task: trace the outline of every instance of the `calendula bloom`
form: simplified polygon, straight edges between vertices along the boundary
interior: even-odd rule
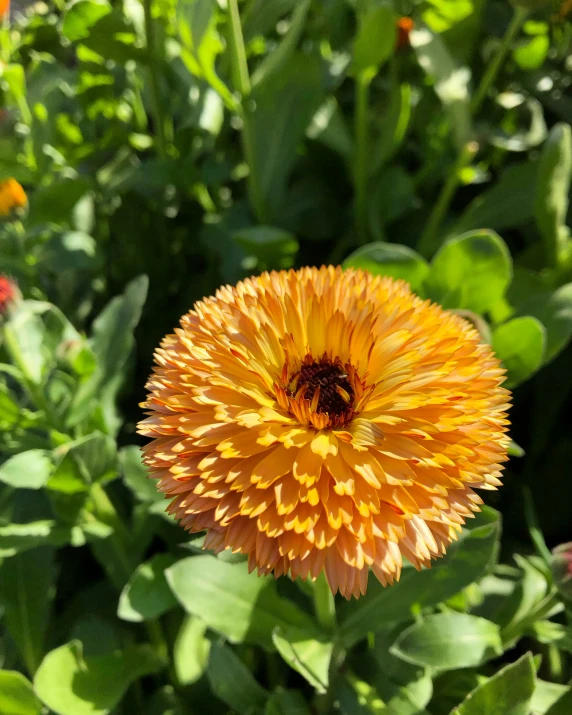
[[[8,217],[15,208],[24,208],[27,203],[27,196],[22,186],[14,178],[10,178],[0,182],[0,216]]]
[[[441,555],[482,501],[473,489],[496,489],[507,454],[507,421],[508,391],[501,387],[504,370],[470,323],[413,294],[405,283],[359,271],[325,267],[267,273],[218,290],[215,296],[198,302],[156,352],[156,367],[148,383],[147,417],[139,426],[140,432],[153,440],[144,447],[144,458],[161,491],[173,499],[168,511],[190,532],[207,530],[204,546],[218,552],[226,548],[248,555],[249,568],[260,572],[315,578],[324,569],[332,591],[357,596],[366,590],[369,569],[385,585],[399,578],[403,556],[419,569]]]
[[[0,316],[6,312],[9,306],[14,300],[18,292],[18,290],[14,282],[6,276],[0,274]]]
[[[409,36],[414,27],[414,21],[409,17],[400,17],[396,24],[397,28],[397,48],[409,47],[410,42]]]
[[[9,14],[10,6],[10,0],[0,0],[0,19],[3,18]]]

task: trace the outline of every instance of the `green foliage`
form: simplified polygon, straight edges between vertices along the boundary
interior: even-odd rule
[[[26,190],[28,204],[0,217],[0,272],[18,283],[16,296],[0,313],[0,715],[192,715],[198,713],[260,715],[567,715],[572,711],[572,636],[569,543],[570,524],[572,265],[570,234],[572,25],[563,4],[521,0],[512,7],[503,0],[430,0],[412,3],[370,0],[124,0],[51,1],[13,10],[0,29],[0,180],[16,178]],[[136,429],[154,349],[194,302],[252,273],[337,263],[405,281],[415,293],[468,320],[499,357],[514,391],[506,485],[498,495],[483,491],[485,505],[431,569],[404,566],[399,582],[384,588],[371,574],[366,595],[346,602],[330,594],[323,576],[314,584],[252,573],[241,554],[202,554],[202,539],[177,527],[144,464]],[[415,23],[409,34],[395,24],[406,11]]]

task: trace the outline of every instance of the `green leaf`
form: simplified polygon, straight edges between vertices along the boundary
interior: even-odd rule
[[[429,267],[424,258],[411,248],[398,244],[378,242],[360,247],[346,258],[343,264],[344,268],[353,268],[366,270],[373,275],[386,275],[398,279],[402,279],[406,281],[414,292],[420,292],[424,281],[429,272]]]
[[[0,711],[1,715],[39,715],[42,711],[42,703],[34,693],[32,685],[20,672],[5,670],[0,670]]]
[[[214,643],[211,648],[207,671],[207,675],[213,692],[217,697],[228,705],[232,710],[240,715],[249,715],[258,708],[263,707],[268,695],[267,691],[254,679],[249,670],[230,648],[221,643]]]
[[[318,57],[295,53],[281,72],[272,76],[272,81],[265,82],[254,88],[245,108],[244,131],[245,141],[248,147],[248,162],[250,167],[251,195],[259,222],[263,224],[279,224],[285,201],[287,181],[297,159],[297,150],[315,113],[324,99],[322,63]]]
[[[353,49],[353,68],[356,73],[369,72],[374,75],[384,63],[390,58],[394,51],[396,43],[396,36],[395,15],[389,7],[381,5],[372,7],[359,18],[359,25]]]
[[[467,614],[450,612],[431,615],[407,628],[398,638],[390,652],[408,662],[425,667],[448,669],[475,667],[492,658],[502,654],[503,650],[499,626],[488,620]]]
[[[498,235],[491,231],[482,230],[471,232],[448,240],[434,257],[426,286],[427,295],[447,308],[456,308],[470,310],[481,314],[493,311],[503,299],[512,277],[512,266],[511,257],[506,245]]]
[[[517,315],[532,316],[540,321],[546,330],[546,349],[543,363],[548,363],[558,356],[569,342],[572,335],[572,282],[560,287],[555,292],[546,292],[534,295],[520,304],[518,308]]]
[[[48,653],[43,660],[34,679],[34,690],[46,705],[60,715],[107,715],[120,701],[129,685],[141,677],[156,672],[162,668],[163,664],[150,646],[135,646],[109,655],[88,657],[84,658],[81,643],[77,641],[72,641]]]
[[[500,175],[499,179],[489,188],[481,192],[468,206],[464,211],[453,229],[455,235],[485,227],[499,231],[504,229],[522,225],[533,219],[534,211],[535,186],[538,169],[537,162],[528,161],[509,166]]]
[[[324,636],[293,628],[283,632],[278,629],[273,632],[273,641],[279,653],[289,666],[298,672],[320,693],[326,693],[329,682],[329,671],[333,648],[333,643]]]
[[[126,621],[139,622],[156,618],[176,606],[177,602],[168,585],[165,576],[165,570],[176,562],[176,557],[170,554],[158,554],[138,567],[121,593],[117,613],[118,617]]]
[[[572,697],[572,688],[568,686],[537,679],[535,688],[531,703],[531,710],[534,715],[545,715],[550,712],[550,708],[556,704],[556,710],[551,715],[567,715],[571,711],[572,701],[566,703],[566,697],[563,700],[563,704],[568,706],[566,710],[559,710],[558,705],[559,700],[564,696]]]
[[[70,5],[64,16],[64,20],[62,28],[62,34],[70,40],[75,41],[80,40],[89,36],[89,29],[93,25],[100,19],[112,11],[112,9],[107,0],[80,0]]]
[[[432,606],[448,599],[472,583],[482,578],[496,555],[500,531],[500,515],[492,509],[485,509],[481,517],[484,523],[469,531],[464,531],[457,542],[452,543],[445,557],[434,564],[432,568],[418,572],[412,568],[405,569],[399,582],[387,589],[371,578],[367,593],[359,599],[341,607],[339,611],[340,634],[347,648],[364,637],[370,632],[383,627],[392,622],[405,620],[411,617],[412,611]]]
[[[432,30],[439,33],[444,32],[471,15],[474,11],[472,0],[457,0],[452,3],[447,0],[428,0],[429,7],[423,14],[423,19]]]
[[[115,440],[108,435],[96,431],[84,437],[62,444],[53,451],[54,458],[60,462],[46,486],[51,490],[71,494],[77,493],[88,490],[91,484],[111,479],[117,475],[117,453]]]
[[[546,58],[550,45],[550,41],[548,35],[539,35],[525,41],[513,50],[513,58],[520,67],[525,70],[533,70],[541,67]]]
[[[183,621],[178,632],[173,651],[174,666],[179,682],[183,685],[191,684],[200,679],[206,669],[209,658],[211,643],[205,636],[207,626],[201,619],[194,616],[187,616]]]
[[[97,267],[97,245],[94,237],[79,231],[68,231],[54,236],[46,243],[40,255],[40,260],[47,269],[54,272],[77,270],[77,271],[88,270]]]
[[[255,256],[258,260],[258,267],[262,269],[272,268],[281,269],[289,268],[293,265],[295,256],[299,248],[298,240],[289,232],[279,228],[268,226],[250,226],[235,232],[232,237],[243,249],[249,255]]]
[[[451,715],[513,715],[529,715],[531,699],[535,688],[535,667],[531,654],[527,653],[517,661],[504,667],[470,693],[460,705],[454,709]]]
[[[147,276],[140,276],[128,285],[123,295],[113,299],[94,322],[91,343],[97,362],[97,368],[91,377],[82,384],[75,395],[68,417],[69,424],[73,426],[86,417],[92,408],[94,400],[112,399],[119,385],[113,378],[121,375],[133,346],[133,332],[139,321],[147,295],[148,281]]]
[[[35,449],[22,452],[8,459],[0,465],[0,482],[3,482],[15,488],[30,489],[39,489],[47,483],[53,468],[47,452],[40,449]]]
[[[391,87],[388,111],[381,120],[378,131],[378,138],[371,162],[371,169],[372,173],[379,171],[394,155],[403,141],[410,122],[412,106],[412,90],[410,85],[405,83],[401,84],[394,82]]]
[[[419,64],[426,74],[434,80],[434,88],[447,113],[451,128],[455,135],[457,147],[461,149],[472,139],[472,125],[469,106],[469,94],[470,70],[466,67],[459,67],[449,52],[447,47],[441,37],[432,33],[427,27],[418,26],[410,34],[410,42],[415,51]]]
[[[545,348],[546,334],[544,327],[535,317],[521,317],[510,320],[494,329],[492,346],[496,354],[502,361],[507,371],[506,387],[512,388],[523,382],[533,375],[542,365]]]
[[[536,188],[535,215],[538,228],[544,241],[547,255],[552,266],[557,266],[565,256],[568,239],[568,231],[565,225],[572,174],[572,130],[568,124],[558,123],[552,129],[543,147],[540,160]]]
[[[9,558],[17,554],[42,545],[60,546],[76,539],[85,542],[79,527],[72,529],[66,526],[59,526],[54,520],[41,520],[22,524],[8,524],[0,526],[0,558]]]
[[[310,710],[303,696],[299,691],[288,690],[278,687],[271,695],[267,701],[265,706],[264,715],[310,715]]]
[[[29,673],[34,674],[40,662],[44,651],[44,643],[51,605],[55,592],[55,580],[54,551],[48,547],[40,547],[18,554],[4,561],[0,568],[0,600],[4,608],[4,622],[23,659]]]
[[[135,445],[131,445],[121,449],[119,453],[120,464],[122,468],[124,481],[138,499],[145,502],[164,502],[165,498],[163,494],[158,491],[155,481],[149,477],[149,473],[141,458],[141,449]]]
[[[555,702],[551,706],[546,712],[545,715],[569,715],[572,711],[572,687],[569,687],[566,693],[565,693]]]
[[[246,563],[228,563],[208,554],[183,559],[166,571],[167,581],[176,597],[188,612],[201,618],[209,627],[227,637],[232,643],[249,642],[272,646],[272,632],[277,627],[287,630],[291,625],[310,630],[315,629],[312,620],[291,602],[279,597],[274,579],[258,576],[254,573],[248,573]]]
[[[73,211],[76,205],[88,192],[91,186],[90,181],[84,177],[72,179],[60,179],[45,187],[39,186],[30,197],[28,223],[32,225],[52,222],[59,224],[71,224]]]

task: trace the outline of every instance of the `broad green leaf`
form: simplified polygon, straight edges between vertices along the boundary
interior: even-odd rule
[[[447,113],[451,127],[456,139],[457,148],[463,148],[472,138],[472,125],[469,107],[469,84],[471,76],[470,70],[463,66],[458,66],[450,54],[445,43],[439,36],[432,33],[427,27],[419,26],[410,33],[410,42],[415,51],[419,64],[426,74],[434,80],[434,88]]]
[[[40,260],[45,267],[51,271],[56,272],[75,270],[80,271],[94,269],[97,265],[97,245],[94,237],[79,231],[68,231],[54,236],[46,243],[40,255]]]
[[[541,67],[546,58],[550,45],[550,41],[548,35],[539,35],[525,41],[513,50],[513,58],[520,67],[525,70],[533,70]]]
[[[80,40],[89,36],[89,29],[93,25],[100,19],[111,12],[111,7],[107,0],[80,0],[70,5],[64,16],[64,20],[62,28],[62,33],[68,40],[75,41]]]
[[[173,657],[175,670],[179,682],[183,685],[193,684],[202,676],[206,669],[210,653],[211,643],[205,636],[207,626],[200,618],[193,616],[187,616],[183,621],[178,632],[173,649]]]
[[[393,622],[405,620],[411,617],[413,610],[433,606],[451,597],[472,583],[482,578],[496,555],[500,531],[500,515],[492,509],[486,509],[480,518],[485,522],[471,530],[466,530],[449,548],[446,556],[428,569],[419,572],[411,568],[405,569],[399,582],[386,589],[371,577],[367,593],[358,600],[351,602],[339,609],[340,634],[347,648],[364,637],[369,633],[384,627]]]
[[[255,256],[258,261],[258,267],[262,269],[272,268],[281,269],[289,268],[293,265],[295,256],[299,248],[298,242],[292,234],[285,230],[269,226],[253,226],[239,230],[233,234],[233,238],[243,249],[249,255]]]
[[[168,585],[165,576],[165,570],[176,562],[176,557],[170,554],[159,554],[137,568],[133,575],[122,591],[119,602],[117,614],[119,618],[128,621],[139,622],[156,618],[176,606],[177,602]]]
[[[72,494],[87,490],[91,484],[108,480],[116,476],[118,470],[116,444],[115,440],[102,432],[94,432],[81,438],[62,444],[53,451],[54,461],[59,462],[52,476],[46,486],[51,490]]]
[[[42,658],[46,631],[48,623],[52,600],[55,594],[55,580],[54,551],[48,547],[39,547],[16,555],[4,561],[0,568],[0,601],[4,608],[4,623],[19,651],[29,673],[34,674]]]
[[[287,690],[279,687],[271,694],[266,703],[264,711],[264,715],[312,715],[304,697],[299,691]]]
[[[250,174],[251,199],[259,222],[263,224],[279,224],[286,196],[287,181],[297,158],[297,150],[316,111],[324,99],[322,63],[317,57],[295,53],[281,72],[273,76],[271,81],[265,82],[254,88],[245,107],[244,130]]]
[[[142,461],[140,448],[136,446],[132,445],[127,447],[122,448],[119,453],[120,464],[122,468],[124,481],[138,499],[145,502],[164,502],[165,498],[163,494],[157,490],[156,481],[150,478],[148,470]]]
[[[457,0],[453,3],[448,0],[428,0],[429,7],[423,14],[423,19],[433,31],[439,33],[444,32],[471,15],[474,9],[472,0]]]
[[[533,296],[519,304],[517,314],[523,316],[532,316],[540,321],[546,330],[546,349],[543,363],[551,362],[568,344],[572,335],[572,282],[560,287],[553,292],[544,292]]]
[[[499,231],[504,229],[522,225],[530,221],[534,214],[535,185],[538,167],[536,162],[528,161],[509,166],[500,175],[499,179],[489,188],[481,192],[468,206],[461,215],[453,230],[455,236],[471,230],[487,228]]]
[[[71,226],[73,211],[78,202],[89,192],[92,183],[85,177],[71,179],[60,179],[45,187],[40,186],[30,197],[28,223],[32,225],[53,222],[59,224],[67,224]]]
[[[426,667],[449,669],[475,667],[492,658],[501,655],[503,650],[499,627],[491,621],[467,614],[451,612],[431,615],[407,628],[397,639],[391,650],[393,654],[411,663]]]
[[[429,266],[423,257],[409,247],[398,244],[376,242],[359,248],[347,257],[343,264],[344,268],[353,268],[366,270],[374,275],[385,275],[406,281],[414,292],[420,292],[424,281],[429,272]]]
[[[568,686],[537,679],[535,688],[531,703],[531,710],[534,715],[544,715],[551,712],[551,707],[554,705],[556,709],[551,715],[568,715],[572,707],[572,700],[566,703],[566,697],[572,698],[572,688]],[[558,710],[558,704],[562,698],[562,704],[567,705],[568,710]]]
[[[113,299],[94,322],[91,343],[97,362],[97,368],[91,377],[82,384],[74,397],[68,419],[70,425],[75,425],[87,416],[92,408],[94,401],[112,398],[119,386],[116,378],[121,376],[133,345],[133,332],[139,321],[147,295],[148,281],[147,276],[140,276],[128,285],[123,295]]]
[[[384,63],[390,58],[394,51],[396,43],[395,13],[389,7],[382,5],[370,6],[370,9],[360,16],[358,29],[353,49],[353,69],[357,73],[367,72],[374,75]]]
[[[263,60],[252,75],[251,81],[253,86],[255,86],[270,79],[274,73],[282,71],[294,52],[304,30],[307,14],[310,4],[310,0],[300,0],[294,10],[288,31],[277,47],[269,54]]]
[[[43,706],[41,702],[34,693],[32,685],[25,676],[16,671],[0,670],[0,711],[1,715],[40,715]]]
[[[61,526],[52,520],[40,520],[28,523],[19,523],[0,525],[0,558],[9,558],[17,554],[42,545],[60,546],[69,542],[79,541],[78,546],[86,542],[79,527],[71,528],[67,526]]]
[[[220,643],[214,643],[211,648],[207,670],[207,674],[213,693],[239,715],[248,715],[258,708],[263,706],[268,696],[267,692],[253,677],[249,670],[233,651],[230,647]]]
[[[209,627],[227,637],[232,643],[251,642],[272,646],[272,631],[278,627],[287,630],[291,625],[309,630],[315,629],[312,620],[291,602],[279,597],[274,579],[248,573],[246,563],[228,563],[208,554],[183,559],[166,571],[167,581],[176,597],[188,612],[202,619]]]
[[[565,225],[568,203],[568,199],[572,175],[572,131],[569,125],[562,123],[558,123],[552,129],[543,147],[540,160],[536,188],[535,212],[537,225],[544,241],[548,259],[553,266],[557,266],[565,254],[568,237],[568,231]]]
[[[546,711],[545,715],[569,715],[572,711],[572,687],[569,687],[566,693],[560,696],[557,701],[552,704],[550,708]]]
[[[371,167],[372,174],[379,171],[391,158],[396,153],[404,138],[411,118],[412,100],[412,93],[411,86],[405,83],[401,84],[393,82],[390,92],[389,106],[387,112],[382,118],[377,132],[378,138],[375,148],[372,154]]]
[[[326,693],[329,682],[329,671],[333,648],[333,643],[325,636],[293,628],[286,631],[276,629],[273,634],[273,641],[276,648],[285,661],[295,670],[299,672],[319,693]]]
[[[438,252],[432,261],[430,273],[426,283],[427,295],[445,307],[470,310],[481,314],[493,311],[501,303],[512,277],[512,266],[511,257],[506,245],[498,235],[491,231],[482,230],[464,234],[456,238],[449,239]]]
[[[77,641],[72,641],[48,653],[43,660],[34,679],[34,690],[46,705],[60,715],[107,715],[120,701],[129,685],[141,677],[159,671],[163,665],[151,647],[146,645],[129,647],[124,650],[109,655],[88,657],[84,658],[81,643]]]
[[[14,488],[31,489],[39,489],[46,484],[53,469],[52,464],[46,451],[39,449],[35,449],[22,452],[8,459],[0,465],[0,481],[10,485]]]
[[[535,667],[531,654],[527,653],[517,661],[504,667],[470,693],[460,705],[454,709],[451,715],[513,715],[530,715],[530,705],[535,686]]]
[[[546,330],[538,319],[531,317],[519,317],[511,320],[499,326],[493,330],[493,340],[492,345],[497,357],[501,359],[507,371],[506,386],[512,388],[523,382],[533,375],[542,365],[545,350],[546,336]]]

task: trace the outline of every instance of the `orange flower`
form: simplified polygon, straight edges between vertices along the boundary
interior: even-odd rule
[[[14,282],[6,276],[0,274],[0,316],[6,312],[9,306],[14,300],[18,292],[18,290]]]
[[[473,489],[496,489],[507,454],[508,391],[501,387],[505,371],[468,321],[412,294],[405,283],[359,271],[324,267],[267,273],[218,290],[215,296],[198,302],[156,352],[156,367],[148,383],[147,417],[139,425],[140,433],[153,439],[144,448],[144,457],[161,491],[173,499],[168,510],[191,532],[207,530],[204,546],[218,552],[226,548],[248,555],[249,568],[260,572],[315,578],[324,569],[331,588],[347,597],[365,592],[370,568],[384,585],[399,578],[403,555],[419,569],[441,555],[482,501]]]
[[[409,36],[414,27],[414,23],[411,17],[400,17],[396,24],[397,28],[397,48],[408,47],[410,43]]]
[[[10,8],[10,0],[0,0],[0,18],[4,18],[9,12]]]
[[[24,208],[27,203],[27,196],[22,186],[14,178],[10,178],[0,182],[0,216],[8,217],[15,208]]]

